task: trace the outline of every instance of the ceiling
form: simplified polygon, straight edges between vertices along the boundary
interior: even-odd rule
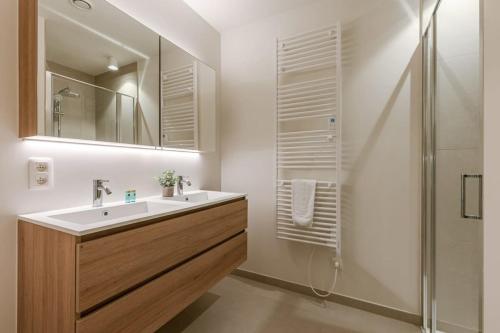
[[[187,4],[211,25],[220,32],[239,26],[285,11],[295,8],[306,3],[310,3],[312,0],[213,0],[209,1],[205,0],[183,0]]]

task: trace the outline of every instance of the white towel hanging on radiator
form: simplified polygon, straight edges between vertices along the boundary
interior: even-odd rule
[[[306,227],[310,227],[312,225],[314,212],[316,183],[316,180],[306,179],[294,179],[291,181],[292,187],[292,202],[291,206],[292,212],[292,220],[295,225]]]

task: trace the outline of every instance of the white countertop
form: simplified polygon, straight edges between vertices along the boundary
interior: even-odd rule
[[[135,202],[148,211],[120,217],[90,223],[84,222],[71,222],[58,217],[62,215],[68,215],[81,214],[94,215],[103,213],[109,210],[127,209],[126,205],[135,205],[122,202],[105,203],[102,207],[95,208],[91,206],[82,206],[65,209],[18,215],[18,219],[67,233],[77,236],[81,236],[126,225],[132,224],[153,219],[161,218],[180,213],[184,213],[201,208],[228,201],[240,198],[245,198],[247,194],[226,192],[204,191],[189,191],[184,192],[184,196],[207,192],[209,199],[196,202],[189,202],[168,200],[159,196],[148,197],[139,199]]]

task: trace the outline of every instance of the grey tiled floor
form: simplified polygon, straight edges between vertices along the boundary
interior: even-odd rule
[[[329,302],[323,302],[313,298],[243,278],[230,275],[224,279],[207,293],[160,329],[157,333],[297,333],[420,333],[420,329],[412,325],[341,305]]]

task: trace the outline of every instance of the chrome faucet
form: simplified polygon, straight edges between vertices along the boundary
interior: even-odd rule
[[[109,196],[112,192],[109,188],[102,184],[110,181],[107,180],[97,179],[93,181],[93,207],[101,207],[103,204],[103,190]]]
[[[183,195],[184,185],[185,183],[187,186],[191,186],[191,181],[187,179],[186,178],[185,180],[183,176],[178,176],[177,185],[177,194],[179,195]]]

